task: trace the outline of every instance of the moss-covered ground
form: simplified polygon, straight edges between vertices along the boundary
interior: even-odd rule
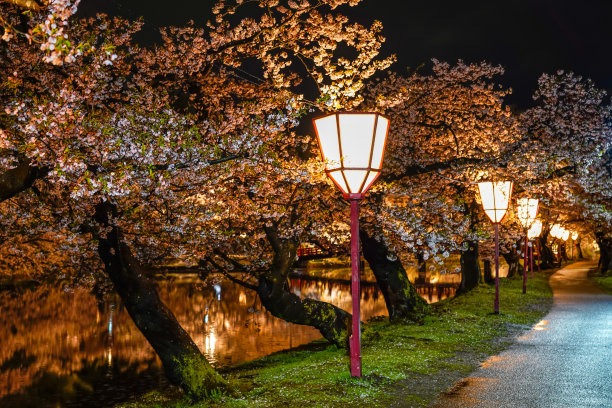
[[[593,274],[592,277],[593,279],[600,288],[604,291],[610,294],[612,294],[612,274],[609,274],[604,276],[596,274]]]
[[[538,274],[528,282],[528,294],[522,295],[522,279],[501,279],[500,314],[492,314],[494,286],[482,285],[466,294],[431,305],[431,313],[417,323],[390,323],[385,319],[374,320],[363,325],[362,348],[363,379],[354,379],[349,376],[349,358],[346,351],[322,342],[316,342],[297,350],[283,352],[221,371],[234,387],[233,393],[214,395],[209,401],[193,404],[177,389],[158,390],[140,397],[136,401],[119,405],[126,408],[181,407],[217,408],[242,407],[360,407],[427,406],[456,381],[471,372],[483,360],[507,347],[518,334],[530,328],[548,311],[552,303],[552,294],[548,285],[549,271]]]

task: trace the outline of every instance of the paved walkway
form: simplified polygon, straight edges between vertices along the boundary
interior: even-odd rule
[[[612,408],[612,296],[603,293],[587,279],[587,272],[596,265],[588,262],[579,262],[566,267],[551,276],[550,282],[554,295],[554,302],[550,313],[530,331],[521,336],[509,349],[489,359],[469,377],[457,383],[453,390],[434,403],[433,407],[440,408],[484,407],[489,408]]]

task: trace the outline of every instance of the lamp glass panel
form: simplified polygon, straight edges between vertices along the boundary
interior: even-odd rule
[[[380,173],[380,172],[371,171],[368,176],[364,185],[364,187],[362,193],[364,193],[369,189],[370,185],[374,182],[376,178]]]
[[[360,189],[367,175],[368,171],[366,170],[356,170],[344,169],[343,172],[347,180],[350,193],[361,193]]]
[[[521,198],[517,200],[517,216],[521,225],[525,228],[527,228],[532,224],[535,219],[537,215],[538,207],[538,200],[530,198]]]
[[[488,215],[492,222],[497,223],[501,222],[507,210],[512,188],[512,182],[508,181],[502,182],[484,182],[478,183],[481,199],[485,213]]]
[[[533,238],[538,237],[541,233],[542,228],[542,224],[540,220],[535,220],[532,225],[528,232],[528,234],[529,238]]]
[[[554,224],[551,229],[550,231],[550,235],[556,238],[559,238],[560,236],[560,225],[558,224]]]
[[[565,242],[569,238],[570,232],[569,230],[564,230],[562,235],[561,237]]]
[[[345,181],[341,170],[335,170],[337,171],[332,171],[328,173],[328,175],[335,183],[341,190],[344,194],[348,194],[349,192],[348,187]]]
[[[510,198],[512,186],[512,182],[505,181],[503,182],[496,182],[492,184],[494,184],[495,204],[495,210],[507,210]]]
[[[478,184],[481,199],[484,210],[486,211],[494,208],[493,184],[492,182],[482,182]]]
[[[577,240],[578,236],[579,236],[578,232],[573,231],[575,232],[572,233],[572,240],[575,240],[573,241]]]
[[[372,148],[372,139],[374,135],[374,128],[375,114],[339,114],[340,134],[342,157],[345,168],[350,167],[365,168],[369,167],[370,156]]]
[[[340,152],[338,139],[336,115],[334,114],[314,120],[323,157],[326,163],[326,168],[329,169],[340,168]]]
[[[371,168],[381,169],[384,155],[385,143],[389,125],[389,120],[379,115],[378,119],[373,151],[372,157]]]

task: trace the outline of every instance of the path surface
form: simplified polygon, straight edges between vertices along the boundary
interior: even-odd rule
[[[552,275],[550,281],[554,296],[554,303],[550,313],[530,331],[521,336],[509,349],[489,359],[469,377],[457,383],[452,390],[435,402],[433,407],[440,408],[484,407],[489,408],[612,408],[612,296],[605,294],[587,279],[587,272],[596,264],[585,262],[579,262],[568,266]]]

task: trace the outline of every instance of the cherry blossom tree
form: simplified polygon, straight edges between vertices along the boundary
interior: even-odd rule
[[[329,109],[360,103],[358,92],[366,78],[389,65],[391,59],[375,60],[382,41],[378,22],[369,29],[352,23],[333,11],[343,4],[356,5],[358,1],[331,0],[295,3],[269,0],[251,4],[219,2],[214,11],[217,18],[202,29],[193,26],[163,30],[163,44],[152,49],[141,49],[130,38],[142,25],[101,16],[83,21],[72,21],[62,29],[76,43],[91,44],[83,58],[50,60],[39,56],[50,49],[36,43],[29,32],[23,35],[34,44],[8,40],[2,49],[3,83],[2,152],[4,210],[11,212],[17,203],[26,205],[32,188],[46,211],[65,221],[64,238],[80,233],[93,239],[72,243],[98,253],[102,265],[134,321],[161,358],[168,378],[196,399],[225,386],[225,381],[215,372],[160,299],[142,264],[190,254],[208,260],[219,253],[233,232],[217,223],[220,206],[206,203],[206,192],[214,191],[221,203],[233,203],[230,193],[252,181],[254,171],[266,171],[258,182],[279,187],[278,178],[288,179],[284,193],[292,194],[291,184],[306,178],[308,162],[292,167],[290,153],[303,144],[289,132],[308,105],[296,90],[305,72],[318,84],[321,99]],[[271,268],[285,274],[295,255],[294,232],[275,232],[282,217],[271,203],[262,203],[259,212],[269,244],[275,253]],[[336,326],[320,327],[324,334],[340,338],[349,315],[325,303],[301,301],[298,322],[311,325],[307,315],[323,315],[321,307],[339,313]],[[271,310],[284,311],[295,300],[273,273],[261,282],[273,283],[271,290],[258,291]],[[237,77],[236,70],[246,63],[256,64],[263,81],[254,84]],[[356,57],[350,60],[341,56],[338,47],[355,50]],[[233,16],[246,6],[249,17],[241,20]],[[291,219],[285,226],[299,231],[304,225],[293,226]],[[9,32],[12,20],[6,20],[5,33]],[[274,307],[285,299],[284,307]]]
[[[370,88],[366,101],[369,107],[390,115],[392,127],[385,158],[383,183],[371,193],[371,210],[366,212],[364,218],[365,229],[361,232],[364,254],[379,281],[389,282],[381,286],[392,317],[405,318],[421,307],[416,292],[408,280],[400,258],[404,248],[419,255],[422,259],[440,261],[454,251],[462,251],[463,278],[470,279],[465,288],[477,285],[479,275],[478,242],[483,236],[474,220],[475,182],[485,177],[488,169],[494,168],[505,146],[517,139],[515,119],[503,104],[503,98],[509,92],[494,82],[494,78],[503,73],[503,69],[486,63],[466,64],[460,61],[454,66],[434,60],[431,74],[426,75],[416,71],[404,77],[393,74]]]

